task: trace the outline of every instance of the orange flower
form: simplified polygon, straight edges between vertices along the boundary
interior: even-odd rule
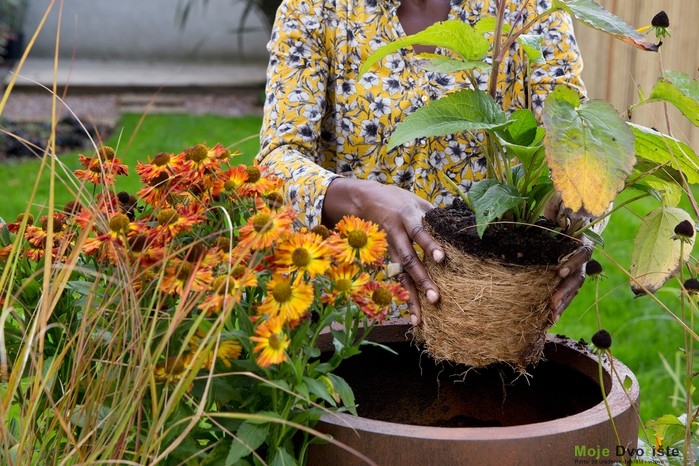
[[[154,234],[158,235],[162,233],[165,238],[171,238],[184,231],[189,231],[191,227],[205,220],[204,212],[205,208],[200,204],[194,202],[184,206],[178,206],[178,208],[165,208],[160,210],[157,214],[158,225],[154,230]]]
[[[120,159],[116,158],[114,150],[110,147],[106,146],[101,146],[97,152],[97,157],[93,158],[86,157],[82,154],[79,155],[79,161],[86,170],[75,170],[74,172],[77,178],[97,185],[112,186],[115,180],[115,176],[128,174],[128,167],[122,163]]]
[[[198,268],[190,262],[179,259],[174,259],[166,269],[165,275],[160,286],[161,291],[168,294],[182,294],[185,290],[197,292],[204,291],[208,291],[213,280],[213,275],[211,269],[200,267]]]
[[[372,281],[365,286],[365,295],[360,301],[360,308],[368,317],[382,321],[387,317],[393,306],[406,302],[409,298],[409,294],[399,283],[390,283],[386,282]]]
[[[264,299],[259,305],[257,309],[257,314],[265,314],[271,316],[280,316],[286,321],[297,320],[307,311],[313,302],[314,298],[314,290],[312,285],[298,277],[292,281],[292,276],[279,273],[274,273],[267,284],[267,294]]]
[[[239,358],[242,351],[242,347],[240,343],[234,340],[225,340],[220,342],[218,346],[218,350],[215,354],[216,358],[223,363],[226,367],[230,368],[231,366],[230,360],[234,360]]]
[[[245,171],[248,178],[241,185],[237,187],[235,191],[238,196],[243,197],[258,197],[271,192],[278,190],[284,182],[279,178],[272,177],[264,174],[259,166],[246,166]]]
[[[291,235],[276,247],[274,263],[281,267],[284,272],[306,272],[311,279],[319,275],[324,274],[330,265],[329,255],[331,251],[319,235],[309,232],[301,232]]]
[[[16,234],[19,230],[22,223],[25,218],[25,214],[19,214],[17,217],[15,222],[6,224],[9,231]],[[31,214],[26,214],[26,224],[29,226],[33,225],[34,221],[34,216]]]
[[[249,218],[246,224],[239,229],[239,239],[238,248],[243,250],[248,248],[256,250],[269,247],[278,239],[283,235],[291,231],[293,218],[293,211],[289,208],[283,210],[275,213],[264,205],[257,213]]]
[[[181,177],[176,174],[170,175],[165,172],[161,172],[151,178],[148,184],[137,192],[137,197],[141,199],[146,203],[156,207],[169,206],[168,198],[174,193],[181,182]]]
[[[157,382],[174,382],[180,379],[185,375],[187,370],[192,366],[192,352],[187,352],[180,355],[175,355],[168,357],[163,361],[157,364],[154,369],[154,375]]]
[[[260,353],[257,357],[257,361],[258,365],[264,368],[268,367],[273,364],[283,363],[286,359],[285,349],[289,346],[290,341],[283,329],[285,321],[282,317],[271,317],[260,324],[255,331],[256,335],[249,338],[251,341],[257,343],[253,350],[256,353]]]
[[[346,216],[335,226],[339,233],[329,237],[329,242],[336,252],[337,261],[350,263],[358,258],[362,264],[369,265],[381,263],[386,253],[387,247],[386,233],[380,230],[376,224],[360,219],[356,217]]]
[[[176,156],[172,154],[164,152],[161,152],[152,159],[148,158],[148,163],[143,163],[138,161],[135,171],[140,175],[141,181],[145,184],[151,184],[152,181],[160,179],[164,175],[168,178],[173,173],[177,173],[181,170],[184,161],[181,154]]]
[[[229,167],[229,169],[221,174],[221,177],[224,182],[224,188],[226,191],[235,192],[244,183],[248,180],[248,175],[246,170],[246,166],[242,165],[234,167]]]
[[[13,248],[13,244],[11,244],[1,248],[0,249],[0,260],[6,260],[9,256]]]
[[[201,311],[208,313],[215,312],[220,312],[237,304],[242,296],[244,288],[249,287],[253,287],[257,285],[257,278],[253,271],[241,264],[239,264],[232,269],[230,275],[223,275],[215,278],[213,282],[213,292],[204,297],[200,306]]]
[[[333,284],[333,288],[324,294],[323,298],[324,302],[335,302],[338,298],[350,296],[352,300],[357,301],[363,294],[365,285],[369,283],[371,279],[368,273],[362,271],[358,265],[353,263],[349,264],[344,263],[331,266],[328,275],[328,277]]]
[[[197,183],[206,179],[210,174],[219,172],[221,162],[229,159],[231,155],[229,150],[218,144],[210,148],[203,144],[198,144],[184,150],[180,155],[184,161],[181,173],[186,180],[186,184]]]

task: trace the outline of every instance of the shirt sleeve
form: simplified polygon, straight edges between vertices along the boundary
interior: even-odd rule
[[[326,46],[328,39],[325,35],[322,2],[311,2],[300,0],[285,0],[280,7],[267,48],[270,56],[267,72],[266,97],[263,122],[260,137],[260,150],[256,160],[268,169],[271,174],[284,179],[283,194],[294,209],[305,217],[304,223],[310,228],[320,223],[327,186],[338,175],[321,167],[318,159],[322,120],[327,103],[326,89],[330,64]]]

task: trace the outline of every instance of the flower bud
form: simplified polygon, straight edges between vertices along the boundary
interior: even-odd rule
[[[611,336],[608,331],[603,329],[599,329],[592,337],[592,342],[595,347],[602,350],[606,350],[610,348],[612,344],[612,340]]]

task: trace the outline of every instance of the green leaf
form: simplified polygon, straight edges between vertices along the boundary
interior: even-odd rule
[[[547,98],[542,116],[543,124],[546,130],[544,141],[547,163],[550,168],[554,185],[561,195],[564,205],[574,212],[596,216],[600,216],[604,214],[619,192],[623,189],[635,163],[633,134],[626,123],[611,105],[605,102],[595,100],[576,105],[579,100],[574,90],[560,86]]]
[[[286,449],[282,447],[278,447],[273,456],[270,466],[296,466],[298,464],[293,456]]]
[[[420,57],[425,59],[425,63],[420,63],[420,67],[429,71],[441,73],[451,73],[461,71],[476,69],[481,69],[487,67],[487,64],[481,61],[464,61],[455,59],[441,55],[433,54],[421,54]]]
[[[477,226],[477,232],[481,239],[487,227],[492,221],[500,218],[504,213],[517,206],[524,200],[513,186],[502,184],[495,180],[491,179],[484,179],[473,184],[470,189],[468,195],[475,210]]]
[[[266,439],[269,428],[269,424],[255,424],[248,422],[244,422],[236,432],[236,436],[229,449],[225,462],[225,466],[231,466],[237,463],[238,461],[247,456],[260,447]]]
[[[588,26],[606,33],[635,47],[649,51],[658,51],[659,45],[650,41],[641,33],[618,17],[591,0],[553,0],[552,9],[562,9],[584,24]]]
[[[521,109],[512,113],[509,118],[510,123],[502,130],[496,131],[498,135],[502,137],[507,142],[518,145],[529,145],[537,143],[537,130],[540,128],[533,113],[527,109]],[[541,134],[543,135],[543,129]]]
[[[507,124],[506,115],[492,97],[485,92],[466,89],[448,95],[432,102],[409,115],[397,126],[390,139],[388,147],[390,149],[409,141],[419,138],[451,134],[463,131],[489,130],[501,127]]]
[[[522,34],[517,39],[526,54],[530,64],[537,64],[544,63],[542,48],[542,36],[537,34]]]
[[[645,102],[656,101],[664,101],[672,104],[690,121],[696,126],[699,126],[699,82],[693,79],[687,74],[675,71],[665,71],[662,77],[657,81],[648,98]]]
[[[224,437],[216,443],[213,449],[199,464],[201,466],[217,466],[223,464],[228,464],[224,461],[226,461],[232,440],[228,437]]]
[[[680,185],[673,180],[668,181],[662,177],[653,175],[645,177],[629,186],[633,188],[651,195],[667,206],[677,206],[680,202],[684,193]],[[634,176],[638,175],[634,172]]]
[[[631,123],[628,123],[634,135],[634,146],[637,157],[657,164],[666,165],[682,172],[690,184],[694,184],[699,183],[699,159],[693,149],[685,143],[652,129]],[[678,176],[676,180],[681,182]]]
[[[317,396],[316,397],[320,398],[328,403],[332,406],[336,406],[336,402],[324,383],[318,380],[314,379],[310,377],[304,376],[303,378],[304,382],[308,388],[309,393]]]
[[[336,392],[340,397],[343,406],[347,408],[354,414],[356,414],[356,406],[355,397],[353,392],[349,384],[341,377],[337,375],[331,373],[327,375],[330,380]]]
[[[631,276],[631,288],[636,295],[655,292],[668,280],[678,272],[682,261],[688,260],[696,237],[692,237],[683,247],[680,241],[674,238],[674,229],[682,220],[687,220],[693,223],[691,216],[683,210],[675,207],[659,207],[644,217],[634,242],[634,248],[629,272]],[[683,255],[679,257],[682,249]]]
[[[436,23],[422,31],[395,41],[381,47],[368,57],[360,68],[359,78],[365,73],[376,63],[388,55],[404,47],[415,45],[425,45],[445,48],[453,51],[465,61],[483,60],[490,47],[490,43],[484,36],[465,22],[458,20],[449,20]]]

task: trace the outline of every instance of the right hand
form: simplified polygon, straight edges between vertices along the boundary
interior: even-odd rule
[[[416,195],[401,188],[372,181],[349,178],[336,178],[330,184],[327,190],[323,210],[323,224],[332,228],[344,215],[352,215],[374,223],[386,232],[389,245],[390,261],[400,263],[404,272],[399,274],[398,278],[403,286],[410,294],[408,305],[412,325],[418,325],[421,314],[419,293],[423,293],[430,303],[436,303],[440,298],[438,288],[429,275],[415,249],[414,244],[419,245],[422,250],[437,262],[441,262],[445,256],[443,250],[437,241],[424,230],[422,221],[425,213],[433,208],[432,204]]]

